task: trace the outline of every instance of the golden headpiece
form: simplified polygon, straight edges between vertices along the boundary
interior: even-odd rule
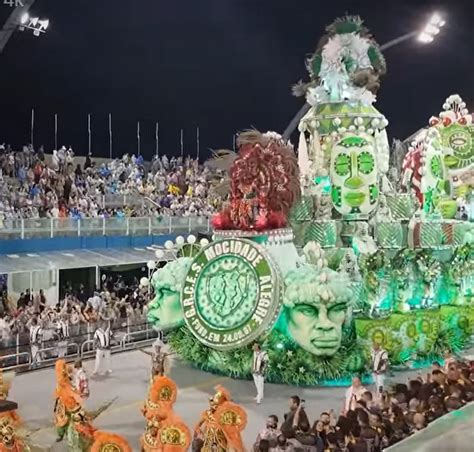
[[[229,391],[221,385],[217,385],[215,388],[216,393],[215,393],[213,397],[211,397],[209,402],[210,402],[211,407],[217,407],[224,403],[224,402],[232,400],[231,399],[231,395]]]

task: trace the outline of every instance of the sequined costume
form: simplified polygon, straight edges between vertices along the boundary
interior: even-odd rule
[[[142,412],[146,420],[146,427],[141,439],[142,452],[184,452],[188,450],[191,442],[191,435],[189,429],[184,423],[173,411],[173,406],[177,397],[177,387],[173,380],[163,375],[157,375],[152,381]]]
[[[152,382],[156,376],[162,376],[166,374],[170,371],[172,364],[172,358],[174,353],[170,352],[170,348],[159,339],[153,344],[153,351],[151,352],[145,351],[147,350],[140,349],[141,352],[148,355],[152,358],[151,374],[151,378]]]
[[[196,436],[202,438],[203,444],[201,452],[241,452],[245,451],[241,437],[241,433],[244,429],[247,423],[247,413],[239,406],[231,401],[230,393],[226,389],[221,386],[217,386],[215,395],[209,401],[209,408],[203,413],[199,422],[195,429]]]

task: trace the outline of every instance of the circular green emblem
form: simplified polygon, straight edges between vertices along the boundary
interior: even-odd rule
[[[268,328],[272,326],[279,312],[279,298],[280,280],[277,267],[273,264],[270,257],[263,248],[250,240],[230,238],[213,242],[201,250],[194,260],[186,277],[181,296],[185,322],[187,326],[197,339],[204,344],[215,349],[228,350],[247,344],[255,340]]]

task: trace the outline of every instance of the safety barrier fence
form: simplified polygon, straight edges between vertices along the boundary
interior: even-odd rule
[[[157,217],[123,217],[74,219],[70,218],[6,219],[0,219],[0,240],[44,238],[92,236],[134,236],[157,235],[177,233],[206,232],[210,231],[210,222],[208,218],[202,217],[159,216]]]
[[[69,360],[73,360],[81,358],[89,358],[93,356],[96,350],[93,336],[99,324],[89,322],[80,334],[70,335],[67,340],[61,341],[54,339],[45,340],[38,344],[35,361],[32,352],[32,348],[27,334],[16,334],[12,339],[7,341],[3,340],[0,349],[0,368],[5,371],[21,369],[25,370],[35,367],[47,367],[53,365],[59,356]],[[134,323],[124,319],[117,319],[111,327],[113,334],[111,345],[112,353],[136,349],[150,345],[157,338],[159,333],[146,322]]]

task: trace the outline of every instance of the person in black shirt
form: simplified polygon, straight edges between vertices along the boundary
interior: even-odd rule
[[[290,411],[284,415],[284,421],[281,427],[281,432],[285,438],[290,439],[295,437],[295,432],[297,429],[301,429],[302,426],[309,425],[309,421],[305,411],[303,407],[300,407],[301,402],[300,398],[296,395],[289,398],[289,405]],[[294,419],[298,409],[298,421],[295,429],[294,425]]]

